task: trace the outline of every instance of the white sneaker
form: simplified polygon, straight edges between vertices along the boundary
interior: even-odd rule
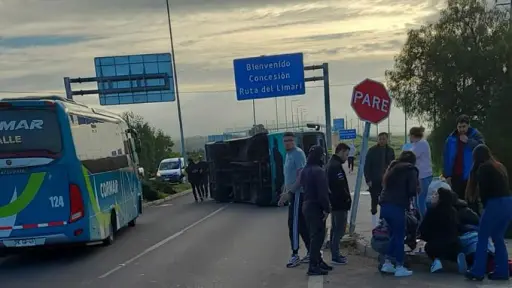
[[[443,269],[443,266],[440,260],[438,259],[436,259],[432,262],[430,270],[432,274],[433,273],[434,273],[439,271]]]
[[[394,275],[396,277],[407,277],[412,275],[414,273],[410,270],[409,270],[403,266],[397,266]]]
[[[377,215],[372,215],[372,227],[375,228],[377,227],[378,223],[378,219]]]
[[[380,271],[384,273],[392,274],[397,272],[396,271],[396,270],[392,263],[388,260],[385,260],[384,264],[382,266]]]

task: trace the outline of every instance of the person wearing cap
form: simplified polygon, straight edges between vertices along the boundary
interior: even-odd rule
[[[326,234],[326,226],[325,222],[327,217],[331,211],[331,206],[329,196],[329,189],[326,174],[322,166],[325,153],[321,146],[316,145],[310,148],[305,168],[301,172],[300,178],[300,183],[304,191],[304,200],[302,209],[308,228],[310,235],[310,245],[309,250],[310,254],[308,275],[312,276],[317,275],[327,275],[332,268],[323,261],[321,251]]]

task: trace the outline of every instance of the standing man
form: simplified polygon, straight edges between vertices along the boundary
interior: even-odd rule
[[[478,130],[470,126],[470,120],[468,115],[460,115],[457,119],[457,128],[447,137],[443,153],[443,175],[451,186],[453,191],[457,193],[459,199],[465,200],[465,194],[467,183],[473,162],[472,152],[474,148],[480,144],[484,144],[484,137]],[[478,203],[468,203],[475,212],[479,213]]]
[[[355,157],[357,152],[354,144],[353,141],[349,143],[348,146],[350,149],[348,155],[348,165],[349,173],[353,173],[354,167]]]
[[[378,134],[378,143],[368,150],[364,167],[364,174],[366,182],[368,186],[371,197],[371,205],[372,223],[373,227],[377,226],[378,219],[377,214],[377,209],[379,201],[379,197],[382,190],[382,184],[383,176],[387,168],[392,161],[395,160],[395,154],[393,149],[388,144],[388,133],[384,132]]]
[[[335,153],[331,158],[327,166],[327,179],[330,191],[331,213],[331,230],[330,239],[332,259],[332,263],[340,265],[347,264],[347,258],[340,254],[340,242],[344,235],[346,228],[348,213],[351,207],[352,201],[346,174],[343,168],[343,165],[347,159],[349,159],[350,147],[344,143],[339,143],[335,149]]]
[[[296,146],[294,133],[290,132],[285,132],[283,136],[283,140],[286,153],[284,168],[284,192],[281,196],[279,202],[280,207],[290,201],[288,217],[288,222],[289,234],[292,250],[292,254],[286,266],[290,268],[298,266],[301,262],[305,263],[309,262],[309,258],[310,238],[308,230],[302,210],[303,196],[303,190],[298,179],[301,172],[306,163],[306,159],[304,151]],[[301,260],[298,254],[299,248],[299,234],[302,239],[308,252],[305,257]]]
[[[197,163],[200,168],[200,185],[202,190],[204,194],[203,197],[208,200],[209,182],[209,165],[207,161],[204,161],[202,156],[200,156],[199,161],[198,163]]]
[[[201,177],[200,172],[200,168],[198,164],[194,163],[193,159],[189,158],[188,160],[188,164],[185,170],[188,180],[192,187],[193,196],[194,196],[196,204],[198,201],[198,195],[202,203],[203,200],[204,201],[203,197],[203,193],[201,188],[200,185]]]
[[[329,195],[329,189],[325,172],[322,166],[325,153],[321,146],[315,145],[309,151],[306,165],[301,173],[300,182],[304,190],[304,197],[303,212],[307,223],[310,235],[310,255],[309,268],[307,274],[311,276],[322,275],[327,275],[333,268],[325,263],[322,259],[321,249],[323,245],[326,234],[326,228],[325,221],[331,210]]]

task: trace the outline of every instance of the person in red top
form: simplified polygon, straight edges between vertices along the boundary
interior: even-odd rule
[[[468,115],[462,115],[457,118],[457,128],[446,139],[443,155],[443,175],[451,186],[453,191],[455,191],[461,200],[465,200],[465,194],[467,183],[473,163],[472,152],[477,145],[484,144],[484,139],[482,134],[476,129],[470,126],[470,120]],[[478,203],[469,203],[471,208],[479,214]]]

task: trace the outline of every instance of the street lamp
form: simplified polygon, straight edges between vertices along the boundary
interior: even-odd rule
[[[291,99],[290,108],[291,112],[292,130],[294,127],[294,118],[293,118],[294,116],[293,103],[300,102],[300,100],[298,99],[293,99],[292,101]],[[298,125],[298,120],[297,123]]]
[[[174,48],[174,44],[173,37],[171,21],[170,8],[169,0],[166,0],[166,4],[168,20],[169,36],[171,50],[173,66],[173,79],[174,83],[177,106],[179,124],[181,143],[181,153],[185,163],[187,163],[187,155],[185,149],[185,142],[183,128],[183,123],[182,118],[180,101],[177,75],[176,60]]]

